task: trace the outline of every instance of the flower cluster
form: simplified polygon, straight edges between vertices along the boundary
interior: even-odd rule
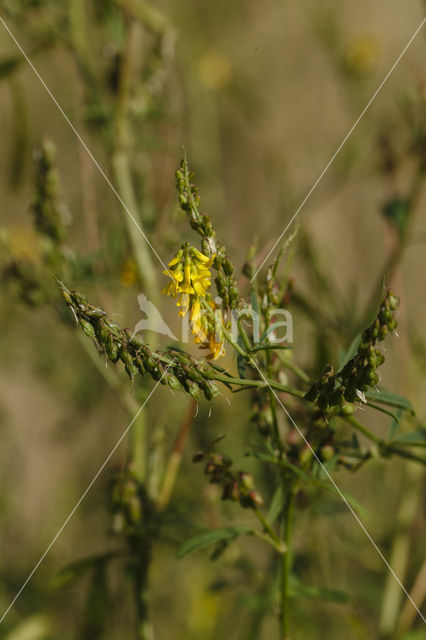
[[[204,472],[210,477],[210,482],[216,484],[221,484],[223,488],[222,500],[238,501],[243,508],[255,508],[263,505],[263,499],[255,489],[253,476],[243,471],[234,471],[232,468],[232,460],[228,456],[207,450],[197,452],[193,457],[193,462],[206,461]]]
[[[240,298],[236,281],[234,275],[234,267],[226,254],[226,247],[217,241],[215,231],[208,215],[199,211],[200,199],[197,186],[192,181],[194,174],[190,170],[185,157],[176,173],[176,177],[179,203],[188,218],[190,225],[202,237],[202,250],[205,255],[213,258],[213,263],[217,273],[215,280],[218,293],[222,300],[222,306],[225,310],[238,308]]]
[[[323,411],[333,406],[340,405],[345,401],[353,403],[357,398],[364,400],[364,392],[378,383],[377,369],[385,360],[384,356],[376,344],[383,340],[388,334],[396,329],[397,323],[395,313],[399,305],[399,300],[392,291],[387,290],[382,301],[379,311],[374,321],[363,333],[356,355],[345,364],[341,371],[335,374],[332,365],[327,365],[318,381],[313,384],[305,395],[305,399],[316,403]]]
[[[216,359],[225,353],[221,329],[223,321],[220,310],[208,292],[211,285],[211,274],[210,269],[215,258],[214,254],[210,258],[186,243],[177,253],[163,273],[171,278],[171,282],[163,289],[163,293],[177,298],[177,305],[180,309],[179,316],[184,317],[189,313],[194,342],[209,350],[209,358]],[[211,311],[207,308],[207,304]]]

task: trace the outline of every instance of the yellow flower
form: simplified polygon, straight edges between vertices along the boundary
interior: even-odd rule
[[[163,289],[162,293],[178,298],[176,304],[180,308],[179,316],[184,317],[189,313],[194,342],[204,348],[208,348],[210,352],[207,357],[215,359],[225,354],[223,342],[220,336],[220,327],[223,321],[220,315],[220,323],[214,321],[202,306],[202,301],[206,301],[215,312],[217,307],[208,293],[211,285],[211,274],[210,269],[216,256],[208,257],[196,249],[185,244],[176,254],[169,264],[168,269],[162,272],[171,278],[171,282]]]

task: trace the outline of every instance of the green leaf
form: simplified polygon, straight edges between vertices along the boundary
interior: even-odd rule
[[[271,501],[267,516],[266,517],[266,521],[271,525],[276,521],[282,511],[284,507],[286,498],[286,494],[283,488],[282,484],[280,484],[275,491]]]
[[[393,421],[397,423],[397,425],[400,421],[396,413],[394,413],[376,404],[371,402],[367,402],[367,406],[372,408],[393,418]],[[400,408],[397,410],[401,410]]]
[[[271,454],[268,454],[261,451],[251,450],[252,451],[248,451],[243,455],[246,457],[254,457],[254,458],[262,460],[262,461],[274,464],[279,464],[279,462],[275,455]]]
[[[281,345],[276,343],[264,342],[265,343],[261,343],[254,347],[251,351],[252,353],[257,352],[261,350],[289,350],[293,349],[293,345]]]
[[[388,436],[388,440],[390,440],[395,436],[398,431],[400,426],[400,422],[402,417],[403,411],[401,408],[398,408],[396,412],[396,417],[392,422],[389,428]]]
[[[337,490],[335,486],[328,480],[324,481],[319,480],[308,474],[297,467],[287,462],[283,462],[285,467],[289,468],[306,481],[306,482],[330,492],[338,496],[342,499],[342,496],[354,511],[358,512],[365,520],[367,517],[366,511],[358,501],[349,494],[341,490]]]
[[[372,400],[373,402],[377,402],[391,406],[397,407],[408,411],[414,415],[414,410],[412,405],[410,401],[406,398],[394,393],[380,389],[377,391],[366,391],[365,395],[368,400]]]
[[[50,589],[57,590],[67,587],[87,573],[99,567],[104,565],[112,559],[119,556],[119,552],[113,551],[107,553],[95,555],[78,560],[63,567],[50,583]]]
[[[343,353],[339,361],[339,371],[354,357],[358,350],[358,348],[361,342],[362,335],[360,332],[352,341],[347,351]]]
[[[346,603],[350,602],[350,598],[345,592],[340,590],[314,586],[309,586],[301,584],[297,584],[289,587],[289,597],[319,599],[324,601],[342,603]]]
[[[390,441],[390,444],[404,444],[414,446],[426,446],[426,429],[419,429],[419,430],[403,433],[398,435]]]
[[[205,531],[193,537],[181,545],[176,554],[176,558],[180,559],[187,555],[191,554],[200,549],[204,548],[221,540],[231,540],[241,535],[253,533],[253,528],[248,526],[234,526],[213,530]]]

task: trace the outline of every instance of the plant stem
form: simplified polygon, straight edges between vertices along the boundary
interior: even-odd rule
[[[361,423],[353,416],[341,416],[347,423],[351,424],[354,428],[365,436],[370,440],[376,444],[381,446],[385,444],[383,440],[377,436],[371,431]]]
[[[189,403],[187,412],[179,430],[168,464],[165,474],[161,493],[156,507],[159,511],[164,510],[169,503],[177,475],[182,459],[184,447],[191,428],[197,404],[198,403],[192,398]]]
[[[131,80],[132,51],[135,28],[136,26],[131,19],[127,19],[126,45],[123,52],[120,68],[119,83],[119,88],[116,106],[114,122],[115,141],[111,161],[114,178],[118,192],[127,209],[123,213],[141,281],[144,285],[148,296],[155,301],[158,297],[156,278],[156,271],[154,267],[151,253],[147,241],[141,232],[140,219],[138,202],[135,194],[129,157],[131,134],[128,121],[128,103],[130,96]],[[129,210],[134,219],[129,216]]]
[[[426,458],[411,452],[392,444],[388,444],[382,439],[377,436],[361,423],[353,416],[341,416],[344,420],[353,426],[357,430],[362,433],[370,440],[380,447],[380,452],[386,454],[386,453],[391,454],[398,455],[409,460],[422,463],[424,466],[426,463]]]
[[[281,562],[281,570],[280,607],[281,611],[280,640],[289,640],[288,621],[288,595],[289,577],[291,566],[291,543],[292,523],[294,504],[294,497],[293,490],[289,492],[284,513],[284,539],[286,550],[282,555]]]
[[[135,576],[134,585],[137,613],[137,636],[138,640],[154,640],[154,634],[149,615],[148,594],[148,574],[151,557],[151,545],[144,539],[144,544],[139,547],[137,554],[137,564],[135,568]]]
[[[258,508],[254,508],[253,511],[254,513],[261,523],[265,530],[276,544],[280,545],[283,550],[284,548],[281,541],[279,537]]]

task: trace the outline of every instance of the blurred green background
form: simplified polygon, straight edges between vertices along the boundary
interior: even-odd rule
[[[176,206],[174,174],[185,145],[201,194],[203,210],[207,210],[238,268],[256,237],[261,262],[422,20],[425,6],[419,1],[325,2],[162,2],[154,4],[162,17],[162,37],[145,27],[135,34],[131,126],[127,132],[137,201],[143,227],[165,263],[170,260],[182,238],[190,239]],[[97,367],[95,347],[83,344],[47,305],[22,306],[2,284],[0,315],[0,532],[3,552],[0,562],[0,604],[6,608],[131,419],[120,398],[126,393],[138,404],[137,388],[120,375],[113,390]],[[294,358],[321,366],[349,344],[394,243],[394,230],[381,213],[385,204],[410,189],[413,171],[409,126],[402,105],[418,99],[425,114],[425,36],[423,28],[298,216],[300,228],[292,270],[295,286],[310,303],[310,317],[294,308]],[[125,211],[0,23],[0,207],[2,232],[12,255],[39,263],[40,255],[30,211],[34,188],[33,150],[46,136],[57,146],[56,160],[69,219],[67,247],[91,259],[74,274],[74,284],[129,328],[141,318],[136,295],[145,290],[132,257]],[[174,555],[181,541],[197,528],[251,519],[225,503],[191,462],[192,453],[224,432],[228,448],[246,468],[256,471],[256,464],[241,457],[254,436],[246,401],[240,394],[227,401],[219,396],[210,408],[201,402],[184,455],[162,540],[156,545],[150,574],[152,617],[157,639],[268,638],[276,631],[273,609],[255,636],[263,599],[252,595],[276,577],[267,552],[250,540],[235,544],[214,564],[206,552],[178,561]],[[332,496],[312,493],[295,524],[295,564],[305,583],[348,593],[347,603],[305,596],[294,599],[292,640],[389,637],[402,624],[395,638],[420,640],[425,634],[379,556],[344,505]],[[2,0],[0,12],[48,86],[111,179],[109,135],[104,124],[113,108],[115,67],[125,45],[126,32],[115,3],[107,1],[66,2]],[[134,613],[128,580],[114,563],[108,570],[108,588],[90,600],[90,578],[85,575],[63,589],[55,588],[55,575],[71,561],[114,548],[114,537],[108,532],[107,471],[97,481],[2,624],[8,640],[133,637]],[[426,595],[424,485],[422,471],[410,463],[375,461],[356,476],[340,471],[336,480],[364,506],[369,531],[410,591],[424,566],[419,592]],[[410,398],[423,425],[426,417],[425,385],[426,355],[424,278],[426,229],[424,193],[420,194],[404,253],[393,274],[393,284],[402,302],[397,339],[389,340],[382,384]],[[160,387],[149,406],[150,458],[153,467],[169,454],[189,401]],[[82,79],[87,70],[70,45],[92,54],[94,75],[101,79],[99,96]],[[175,332],[179,328],[173,303],[164,299],[160,309]],[[378,434],[385,433],[387,419],[367,414],[364,419]],[[153,259],[157,281],[149,293],[154,296],[165,284],[160,263]],[[123,463],[125,443],[115,453],[110,466]],[[98,609],[104,626],[90,621]],[[85,14],[86,32],[81,32],[81,12]],[[154,344],[167,344],[167,339],[153,337]],[[323,274],[328,286],[321,288],[319,274]],[[47,287],[56,295],[53,279]],[[89,269],[99,276],[94,284]]]

